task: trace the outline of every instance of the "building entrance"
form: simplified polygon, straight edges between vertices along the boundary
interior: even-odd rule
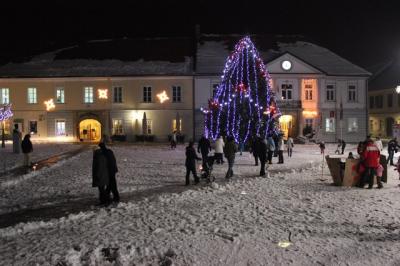
[[[94,119],[85,119],[80,122],[79,127],[79,137],[81,141],[93,141],[95,142],[100,141],[101,135],[101,126],[100,122]]]

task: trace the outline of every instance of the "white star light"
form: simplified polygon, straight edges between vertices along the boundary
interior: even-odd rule
[[[98,89],[98,98],[101,99],[108,99],[108,89]]]
[[[55,105],[53,99],[48,99],[50,100],[44,101],[44,103],[46,106],[46,110],[49,111],[55,109]]]
[[[169,100],[169,97],[167,95],[165,90],[161,93],[157,94],[158,99],[159,97],[160,103],[166,102],[164,101]]]

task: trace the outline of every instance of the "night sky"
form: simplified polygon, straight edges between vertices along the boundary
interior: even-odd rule
[[[12,60],[21,60],[35,54],[83,42],[87,40],[125,37],[184,36],[193,36],[195,25],[199,24],[203,33],[237,33],[298,34],[315,43],[324,46],[367,69],[372,69],[396,55],[400,55],[400,16],[399,7],[396,1],[277,1],[244,1],[237,3],[230,1],[148,1],[85,1],[84,5],[73,1],[55,0],[49,3],[36,1],[28,3],[17,1],[2,7],[0,28],[2,37],[0,43],[0,64]]]

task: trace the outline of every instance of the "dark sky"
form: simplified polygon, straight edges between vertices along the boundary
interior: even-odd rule
[[[397,1],[331,1],[327,0],[313,1],[268,1],[264,0],[235,2],[231,1],[189,1],[163,1],[141,0],[121,1],[115,0],[103,2],[99,1],[80,1],[86,4],[72,1],[54,0],[48,3],[39,1],[14,1],[1,9],[0,24],[0,62],[4,63],[9,60],[27,56],[93,39],[147,36],[191,36],[194,32],[194,25],[200,24],[202,32],[215,33],[242,33],[299,34],[316,43],[324,46],[352,61],[366,68],[379,64],[400,53],[400,13]]]

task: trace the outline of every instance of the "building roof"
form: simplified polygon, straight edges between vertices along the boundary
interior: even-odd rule
[[[125,39],[96,40],[46,53],[33,57],[29,61],[21,63],[10,63],[0,67],[0,77],[68,77],[77,76],[81,77],[89,76],[93,77],[102,76],[126,76],[149,75],[191,75],[193,71],[193,60],[194,48],[193,41],[189,38],[162,38],[140,39]]]
[[[369,83],[369,91],[374,91],[390,89],[395,88],[399,85],[400,85],[400,57],[398,58],[390,61],[379,70],[375,74],[370,80]]]
[[[327,75],[336,76],[370,76],[371,73],[341,57],[327,49],[312,43],[302,40],[304,38],[300,36],[279,36],[253,35],[251,38],[266,64],[272,60],[286,53],[290,53],[301,60],[319,70]],[[221,73],[225,64],[226,59],[239,39],[244,36],[239,35],[203,35],[200,40],[197,51],[197,56],[196,73],[203,74],[214,74]]]

